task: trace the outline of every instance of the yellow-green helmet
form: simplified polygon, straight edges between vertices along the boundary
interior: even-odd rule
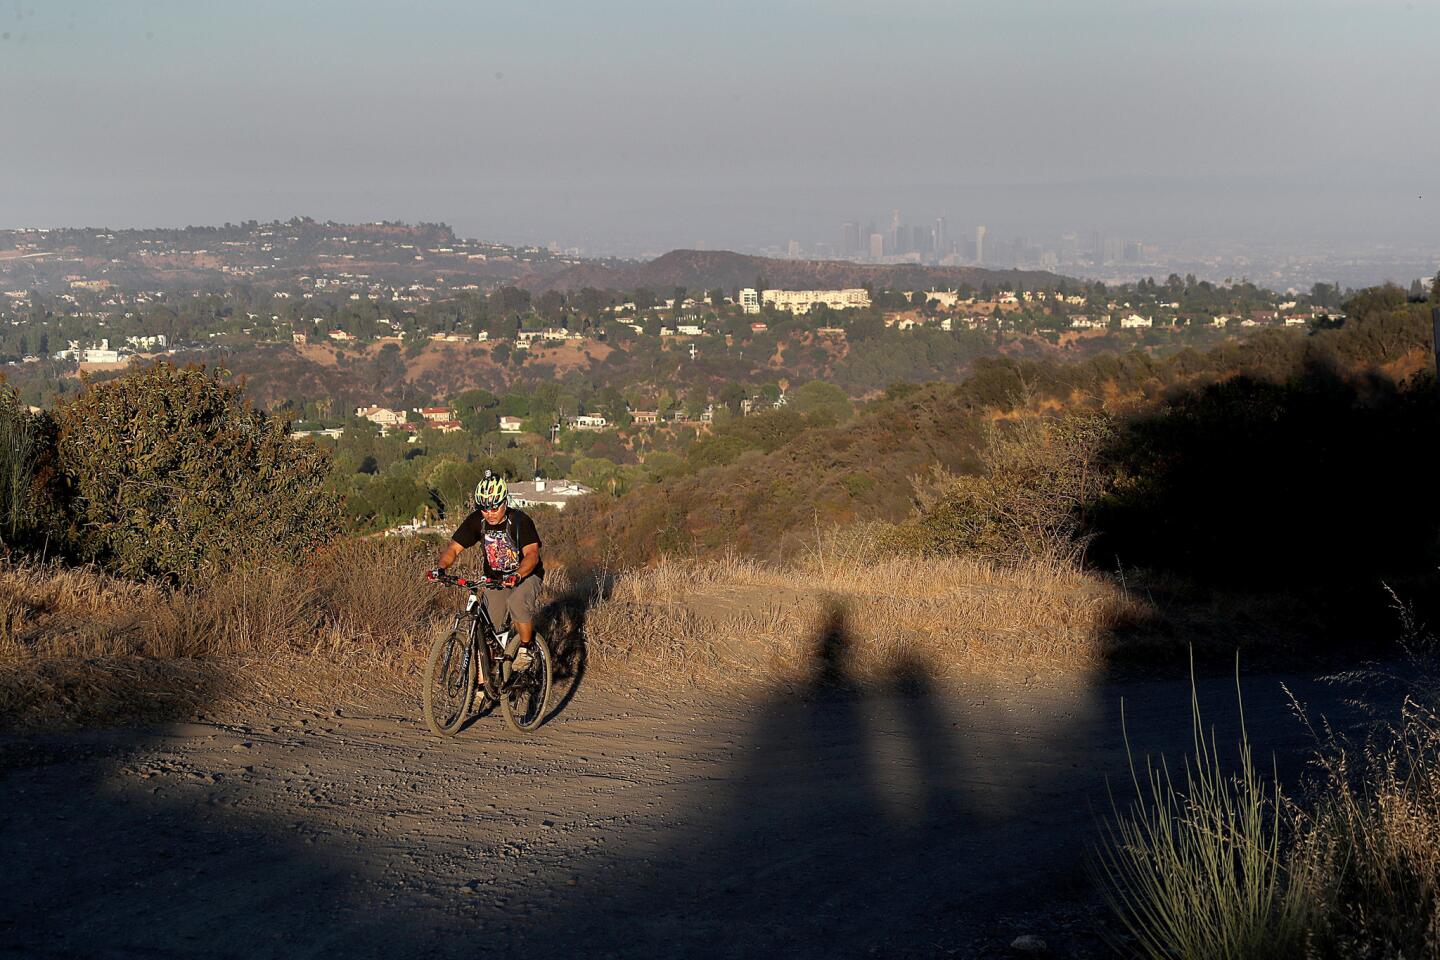
[[[478,483],[474,492],[474,504],[481,509],[492,510],[506,503],[508,499],[508,485],[502,477],[493,475],[491,471],[487,470],[484,477]]]

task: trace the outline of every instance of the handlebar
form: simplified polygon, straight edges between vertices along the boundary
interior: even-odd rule
[[[431,571],[428,575],[431,581],[447,586],[456,586],[469,589],[502,589],[506,586],[502,580],[490,578],[469,579],[440,572]]]

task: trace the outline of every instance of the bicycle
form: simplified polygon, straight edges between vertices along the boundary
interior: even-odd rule
[[[464,610],[456,614],[450,632],[436,641],[430,652],[425,672],[422,699],[427,727],[438,736],[455,736],[470,716],[482,713],[487,703],[498,703],[509,727],[522,734],[534,731],[543,723],[548,707],[554,669],[552,652],[544,639],[536,632],[529,647],[532,662],[520,671],[512,668],[519,642],[508,612],[502,629],[497,629],[480,597],[481,589],[500,589],[500,582],[488,579],[473,580],[441,574],[433,582],[469,590],[469,596]],[[478,690],[480,702],[472,703]]]

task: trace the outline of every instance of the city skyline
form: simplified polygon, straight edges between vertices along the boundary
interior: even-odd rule
[[[1098,233],[1163,243],[1329,244],[1333,249],[1432,243],[1440,202],[1440,126],[1426,121],[1440,69],[1428,39],[1440,32],[1440,8],[1397,2],[1220,2],[1202,10],[1118,0],[1071,8],[1032,2],[953,5],[914,0],[880,11],[858,2],[672,6],[632,0],[619,10],[565,1],[540,10],[425,0],[401,17],[382,2],[253,3],[242,7],[157,2],[138,7],[80,0],[0,7],[0,80],[9,92],[9,140],[0,194],[6,225],[145,226],[281,218],[443,220],[472,236],[633,256],[692,245],[752,250],[833,236],[838,223],[899,207],[948,218],[951,239],[981,223],[1008,238]]]

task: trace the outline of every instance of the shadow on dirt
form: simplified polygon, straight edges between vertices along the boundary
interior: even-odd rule
[[[1188,691],[1181,681],[1111,684],[1101,676],[1024,696],[974,683],[963,696],[942,695],[919,658],[902,657],[879,683],[859,683],[850,666],[851,638],[843,605],[836,602],[814,640],[808,682],[755,704],[736,742],[720,756],[710,740],[684,772],[660,775],[673,785],[660,809],[631,820],[613,816],[606,840],[547,872],[533,872],[525,858],[473,866],[523,880],[495,898],[468,888],[415,886],[404,880],[424,859],[425,830],[396,849],[355,835],[312,835],[306,805],[340,803],[336,797],[298,795],[288,815],[249,811],[243,794],[229,806],[215,806],[200,789],[187,801],[150,795],[115,772],[165,754],[164,734],[109,733],[86,748],[118,760],[96,760],[59,735],[9,743],[0,762],[0,845],[8,854],[0,880],[0,956],[469,957],[478,951],[523,950],[534,956],[641,957],[911,957],[1003,955],[1010,938],[1037,930],[1070,955],[1100,954],[1089,929],[1095,899],[1083,866],[1108,777],[1124,782],[1118,708],[1123,695],[1136,751],[1179,753],[1190,743]],[[1288,777],[1306,744],[1271,676],[1247,679],[1246,715],[1259,757],[1275,750]],[[449,832],[504,829],[458,819],[442,783],[416,782],[416,815],[434,819]],[[1220,743],[1235,742],[1233,682],[1202,681],[1201,697]],[[528,760],[532,744],[487,746],[503,761]],[[637,728],[622,748],[635,751],[654,731]],[[613,779],[616,803],[635,787]]]
[[[550,642],[555,661],[551,710],[546,719],[548,723],[566,709],[582,685],[588,665],[588,651],[586,626],[590,608],[609,597],[614,584],[614,574],[604,571],[584,573],[548,601],[538,617],[537,630]]]

